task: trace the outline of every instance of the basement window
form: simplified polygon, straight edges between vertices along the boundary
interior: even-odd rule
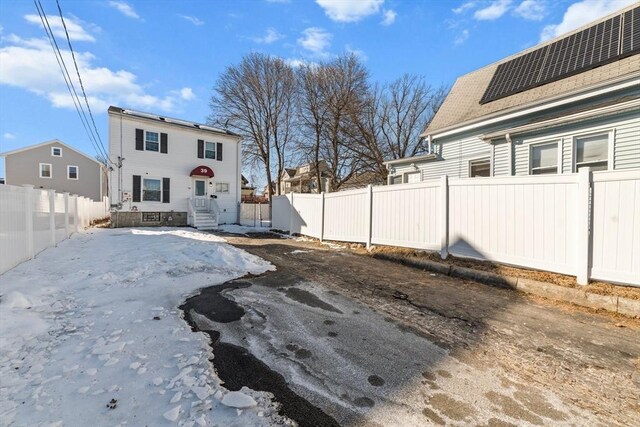
[[[142,215],[142,222],[160,222],[160,212],[143,212]]]

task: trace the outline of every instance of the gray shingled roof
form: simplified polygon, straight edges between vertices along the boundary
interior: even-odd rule
[[[573,34],[572,32],[548,41],[462,76],[457,79],[450,92],[438,112],[423,133],[430,134],[474,121],[495,113],[505,112],[529,104],[549,98],[568,93],[636,73],[640,70],[640,53],[554,82],[553,82],[518,93],[481,105],[480,101],[498,65],[530,51]],[[573,32],[577,32],[601,20],[589,23]],[[601,19],[603,21],[611,17],[610,15]],[[618,11],[613,16],[622,12]]]

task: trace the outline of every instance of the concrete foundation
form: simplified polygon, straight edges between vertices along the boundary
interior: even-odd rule
[[[121,211],[111,212],[111,225],[113,228],[128,227],[152,227],[165,226],[182,227],[187,226],[187,212],[141,212]]]

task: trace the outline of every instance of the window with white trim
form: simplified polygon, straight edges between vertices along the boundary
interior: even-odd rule
[[[529,166],[531,175],[554,174],[558,174],[558,142],[550,143],[532,145],[530,147],[530,158]]]
[[[477,159],[469,161],[469,177],[489,177],[490,175],[491,163],[489,158],[482,159]]]
[[[47,163],[40,163],[39,166],[39,177],[42,178],[52,178],[52,165]]]
[[[575,139],[574,149],[575,155],[575,162],[574,171],[577,172],[583,167],[590,167],[592,171],[608,170],[609,133],[596,135],[585,137],[579,137]]]
[[[158,152],[159,150],[159,134],[156,132],[145,131],[145,150],[147,151],[151,151]]]
[[[396,175],[391,177],[390,184],[393,185],[402,184],[403,179],[402,175]]]
[[[216,157],[216,144],[213,142],[205,142],[205,158],[210,159],[215,159]]]
[[[62,152],[60,147],[51,147],[51,155],[55,157],[62,157]]]
[[[154,201],[159,202],[163,199],[161,197],[162,187],[162,181],[159,179],[152,179],[144,178],[142,185],[142,201]]]
[[[67,168],[67,179],[72,180],[78,180],[79,170],[78,166],[72,165],[68,165]]]
[[[229,193],[229,183],[222,183],[218,182],[220,183],[216,183],[216,193]]]

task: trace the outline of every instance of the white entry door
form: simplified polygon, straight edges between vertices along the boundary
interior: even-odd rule
[[[199,211],[203,211],[208,210],[208,205],[207,184],[206,180],[200,179],[194,179],[194,205],[195,209]]]

